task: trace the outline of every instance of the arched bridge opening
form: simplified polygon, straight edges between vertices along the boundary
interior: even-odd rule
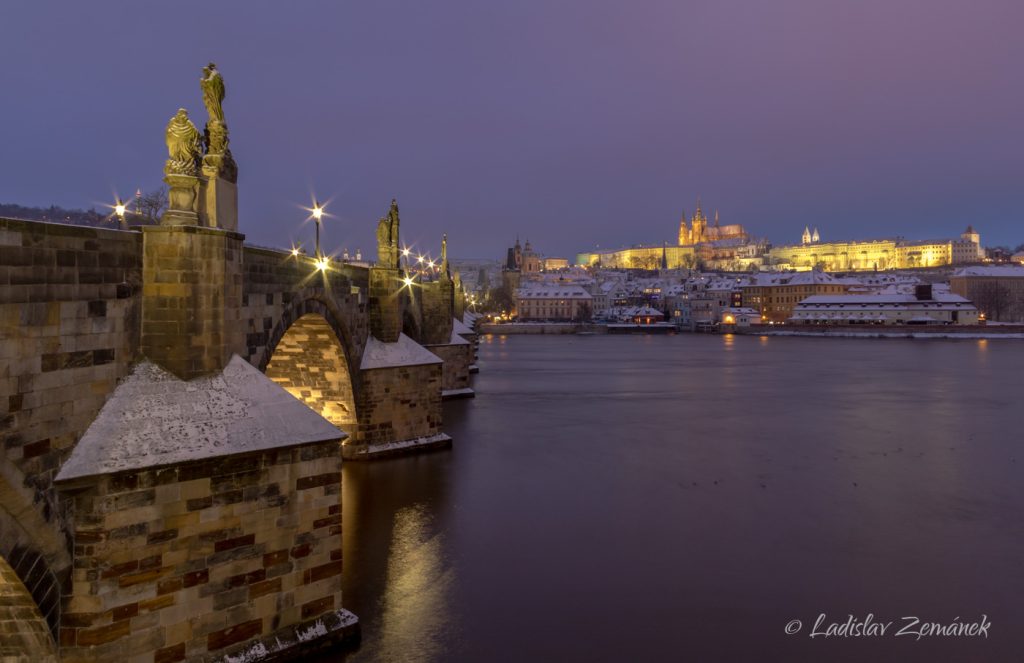
[[[32,660],[41,663],[56,662],[56,650],[50,626],[40,612],[35,599],[26,587],[22,580],[5,558],[0,555],[0,660]]]
[[[357,416],[355,402],[355,388],[344,347],[326,318],[316,313],[307,313],[293,322],[276,345],[265,370],[266,376],[354,438],[357,427]]]

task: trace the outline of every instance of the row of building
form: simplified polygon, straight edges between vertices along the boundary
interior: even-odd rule
[[[982,320],[1024,323],[1024,266],[978,266],[958,269],[945,281],[927,282],[919,275],[899,272],[838,276],[815,270],[789,273],[721,274],[674,270],[659,271],[656,276],[642,276],[615,270],[571,270],[526,281],[515,291],[516,317],[520,320],[586,321],[595,320],[620,321],[630,319],[640,306],[662,312],[663,319],[694,328],[723,322],[723,316],[745,309],[762,324],[975,324]]]

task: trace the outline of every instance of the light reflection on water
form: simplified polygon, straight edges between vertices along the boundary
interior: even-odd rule
[[[382,608],[380,639],[380,660],[435,661],[442,651],[439,640],[454,625],[449,623],[449,617],[439,607],[448,605],[448,592],[454,579],[454,570],[442,562],[442,534],[432,531],[432,514],[424,504],[401,509],[395,514],[392,540],[388,559]]]
[[[514,336],[482,340],[476,399],[445,404],[445,430],[456,439],[452,451],[366,464],[346,463],[344,471],[345,606],[361,616],[365,643],[345,660],[360,661],[883,660],[1014,660],[1024,646],[1022,607],[1024,540],[1019,520],[1024,501],[1019,423],[1024,346],[1017,342],[927,341],[684,335],[672,337],[580,337]],[[790,619],[812,619],[822,611],[843,619],[850,613],[894,619],[913,613],[936,621],[989,614],[995,629],[990,641],[812,641],[782,634]]]

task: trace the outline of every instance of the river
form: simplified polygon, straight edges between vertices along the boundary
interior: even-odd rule
[[[922,341],[682,335],[674,336],[515,336],[482,338],[475,399],[445,404],[445,429],[454,439],[453,450],[371,463],[346,463],[343,477],[344,605],[362,618],[363,642],[356,652],[327,654],[323,661],[706,661],[1019,660],[1024,648],[1024,425],[1024,344],[1017,341]],[[989,620],[988,637],[897,637],[908,616],[927,622],[977,622]],[[892,622],[884,635],[810,637],[821,614],[822,626],[854,621]],[[800,619],[795,635],[783,630]]]

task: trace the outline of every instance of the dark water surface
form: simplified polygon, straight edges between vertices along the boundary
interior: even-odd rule
[[[456,440],[451,451],[366,464],[347,463],[344,470],[344,603],[362,619],[363,643],[356,652],[324,658],[349,661],[1024,661],[1024,344],[1016,341],[933,341],[682,336],[486,337],[481,340],[476,399],[445,404],[445,429]],[[940,622],[980,620],[983,613],[991,622],[988,639],[895,637],[905,615]],[[807,637],[821,612],[828,623],[875,614],[875,622],[895,622],[884,637]],[[795,618],[804,622],[799,633],[787,636],[783,629]]]

